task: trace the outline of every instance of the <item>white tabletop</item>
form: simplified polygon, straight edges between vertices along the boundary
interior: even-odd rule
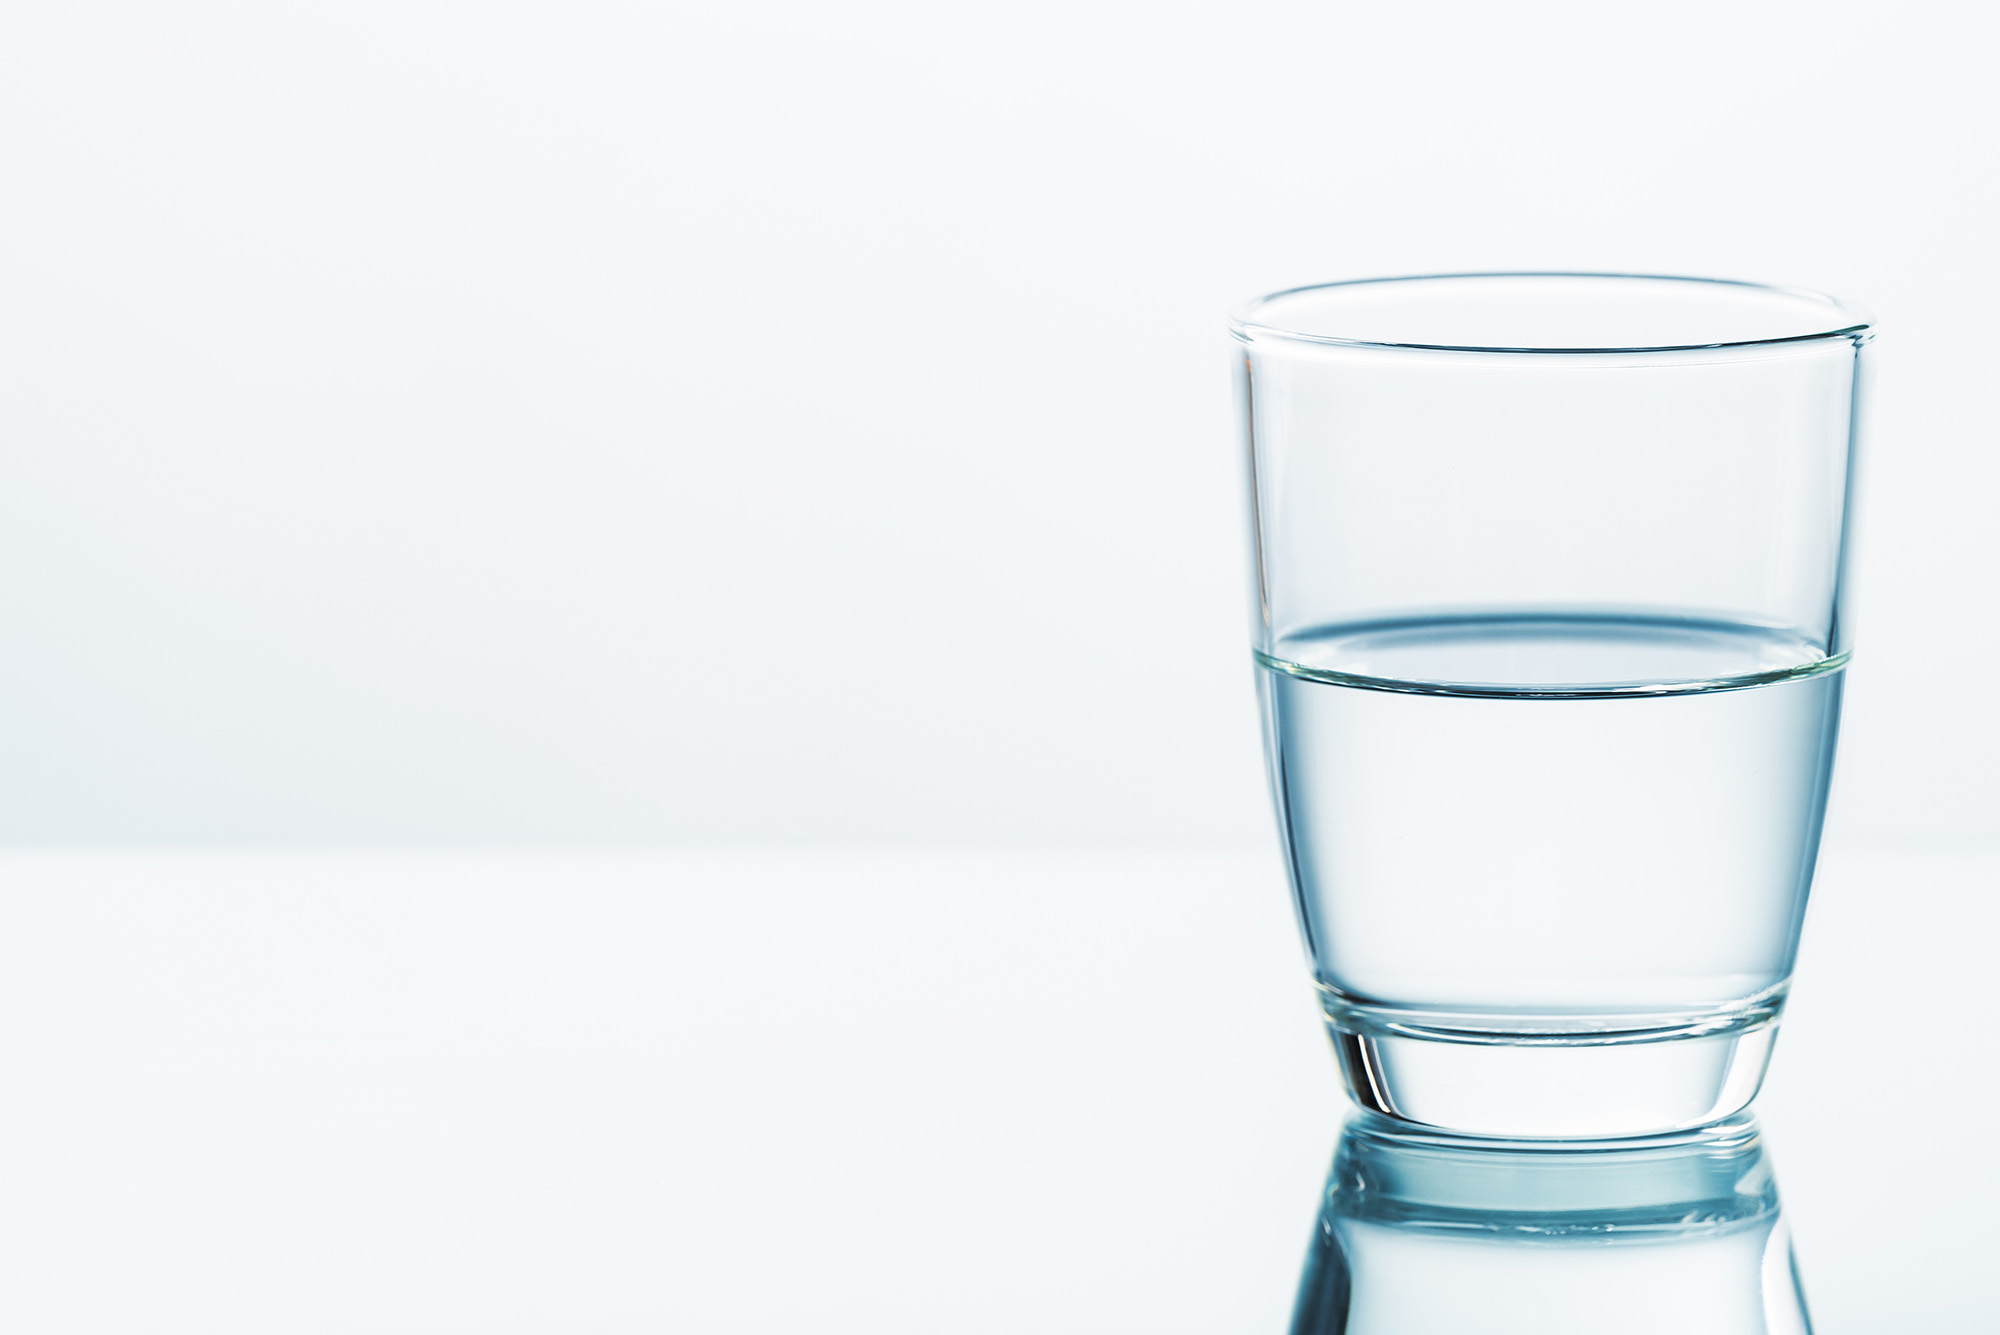
[[[1282,1332],[1342,1103],[1319,1029],[1275,862],[1269,854],[864,855],[11,855],[0,861],[0,1033],[11,1079],[0,1108],[0,1329],[41,1332],[842,1332]],[[1930,850],[1849,850],[1828,856],[1786,1033],[1761,1105],[1819,1333],[1994,1330],[2000,1305],[1982,1276],[1999,1231],[2000,1155],[1990,1142],[1996,1089],[1979,998],[2000,923],[2000,856]]]

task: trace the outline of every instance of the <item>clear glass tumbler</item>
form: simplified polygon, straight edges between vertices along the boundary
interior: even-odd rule
[[[1294,289],[1253,302],[1232,324],[1252,502],[1255,640],[1270,776],[1301,927],[1349,1092],[1364,1108],[1468,1135],[1567,1138],[1627,1137],[1712,1123],[1746,1106],[1762,1080],[1798,941],[1825,808],[1848,644],[1842,597],[1855,430],[1868,323],[1853,309],[1817,294],[1742,283],[1625,275],[1476,274],[1361,281]]]

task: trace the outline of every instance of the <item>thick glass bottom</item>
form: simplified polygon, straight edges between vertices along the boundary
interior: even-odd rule
[[[1357,1025],[1352,1015],[1329,1022],[1348,1093],[1364,1108],[1405,1122],[1465,1136],[1542,1140],[1608,1140],[1657,1135],[1711,1124],[1743,1110],[1759,1090],[1777,1032],[1775,1008],[1760,1008],[1747,1015],[1687,1026],[1623,1031],[1486,1030],[1475,1036],[1460,1030],[1427,1030],[1419,1025]]]

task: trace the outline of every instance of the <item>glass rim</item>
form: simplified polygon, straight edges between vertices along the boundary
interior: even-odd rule
[[[1427,352],[1550,355],[1606,355],[1686,352],[1765,347],[1871,337],[1874,322],[1867,313],[1853,303],[1813,289],[1733,279],[1617,271],[1544,270],[1493,270],[1399,275],[1305,284],[1268,293],[1243,303],[1230,314],[1230,332],[1242,342],[1269,340],[1329,347]],[[1563,346],[1435,343],[1358,338],[1296,331],[1256,318],[1263,308],[1288,297],[1337,289],[1469,279],[1548,279],[1625,279],[1647,283],[1703,285],[1803,299],[1823,306],[1844,322],[1823,329],[1772,337],[1691,343]]]

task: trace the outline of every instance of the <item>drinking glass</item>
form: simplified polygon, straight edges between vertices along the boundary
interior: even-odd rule
[[[1270,779],[1300,925],[1346,1084],[1355,1101],[1384,1115],[1473,1135],[1569,1138],[1625,1137],[1713,1123],[1749,1104],[1768,1061],[1817,856],[1849,644],[1842,596],[1857,410],[1868,324],[1853,308],[1818,294],[1746,283],[1628,275],[1478,274],[1371,280],[1292,289],[1253,302],[1232,322],[1252,513],[1254,636]]]
[[[1469,1141],[1412,1134],[1383,1118],[1363,1113],[1342,1132],[1294,1310],[1291,1335],[1604,1335],[1686,1335],[1808,1335],[1810,1325],[1774,1180],[1754,1120],[1743,1114],[1697,1134],[1579,1153],[1544,1142]]]

